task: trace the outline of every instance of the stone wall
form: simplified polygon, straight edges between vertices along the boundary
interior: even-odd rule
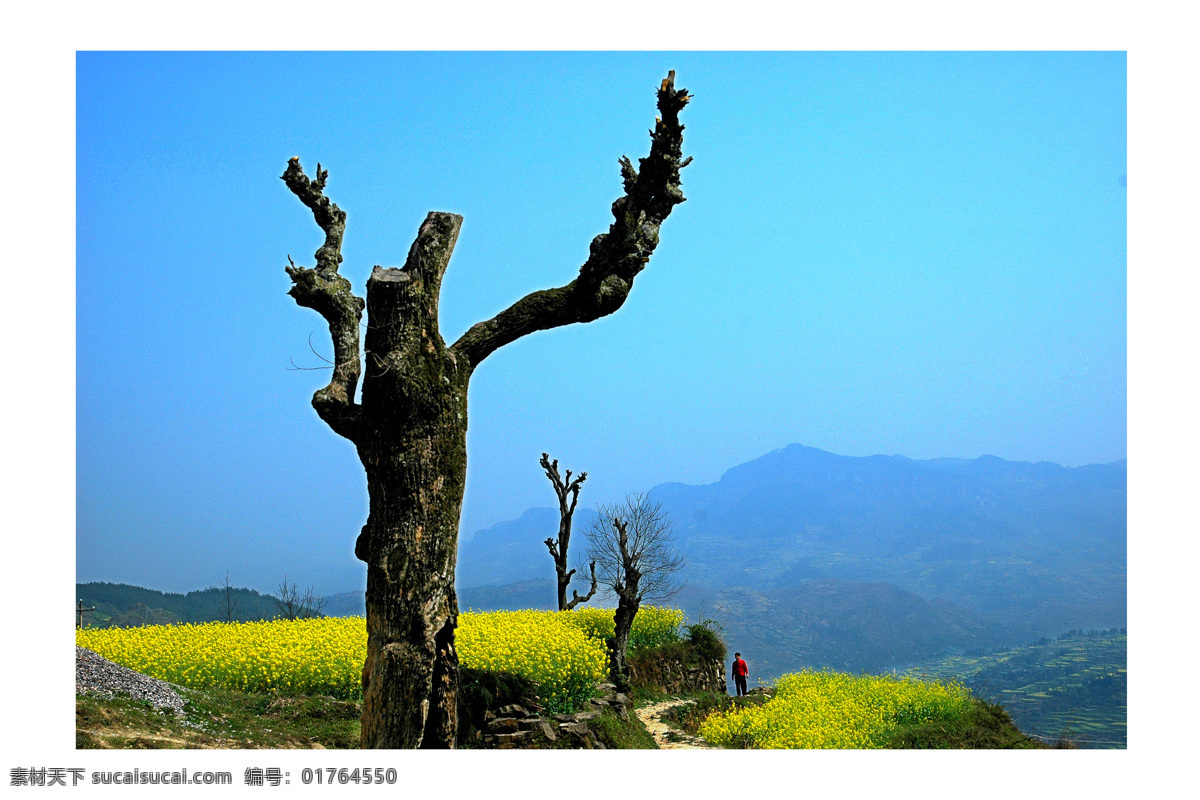
[[[599,683],[597,696],[588,701],[584,709],[574,714],[540,715],[533,701],[509,704],[485,713],[483,729],[473,731],[462,746],[501,749],[543,749],[547,748],[604,749],[605,745],[599,740],[589,726],[607,708],[622,719],[628,719],[634,704],[630,697],[617,691],[612,683]],[[690,649],[680,649],[674,652],[659,650],[652,657],[636,659],[629,664],[631,684],[639,687],[656,688],[668,694],[703,692],[727,693],[727,687],[723,663],[715,661],[697,664],[694,654]]]
[[[598,696],[590,700],[582,711],[572,714],[556,714],[550,717],[536,715],[522,704],[511,704],[498,709],[495,713],[488,711],[485,717],[485,730],[475,732],[475,747],[500,749],[539,749],[560,747],[574,749],[605,749],[605,745],[599,741],[589,727],[589,722],[598,718],[605,708],[610,709],[622,719],[628,719],[633,702],[627,695],[616,692],[612,683],[600,683]]]
[[[728,693],[723,662],[713,661],[696,663],[682,655],[657,655],[651,659],[636,659],[629,664],[631,685],[658,689],[668,694],[700,692]]]

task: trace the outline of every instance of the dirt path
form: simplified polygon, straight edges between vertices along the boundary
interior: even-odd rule
[[[692,737],[670,728],[661,720],[663,713],[669,709],[680,705],[693,703],[693,700],[681,700],[677,699],[657,703],[635,709],[635,713],[661,749],[720,749],[709,745],[702,737]],[[678,739],[674,741],[668,741],[668,731],[673,732]]]

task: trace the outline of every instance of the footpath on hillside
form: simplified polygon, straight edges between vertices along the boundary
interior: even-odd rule
[[[720,749],[709,744],[701,737],[694,737],[672,729],[661,720],[664,713],[670,709],[684,704],[693,704],[695,700],[675,699],[661,702],[635,709],[635,713],[653,738],[660,749]]]

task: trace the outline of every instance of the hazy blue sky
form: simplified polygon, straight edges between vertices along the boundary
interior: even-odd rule
[[[399,266],[427,210],[453,211],[466,217],[442,294],[442,333],[448,341],[529,291],[570,281],[622,190],[616,158],[645,156],[654,115],[654,89],[669,68],[696,97],[685,111],[685,202],[666,221],[657,251],[622,310],[605,320],[528,336],[489,358],[472,380],[464,535],[554,499],[536,460],[543,450],[590,477],[580,501],[589,506],[663,481],[712,482],[726,469],[793,441],[848,455],[1000,457],[1076,465],[1124,458],[1126,447],[1126,63],[1124,53],[476,54],[83,53],[77,63],[77,576],[182,591],[214,584],[228,569],[235,583],[271,590],[284,572],[303,583],[317,570],[337,575],[317,591],[356,589],[362,573],[351,547],[367,513],[364,478],[352,446],[321,424],[308,402],[326,374],[289,368],[319,366],[331,350],[323,321],[288,298],[287,255],[306,265],[323,238],[311,215],[278,179],[290,155],[329,168],[328,195],[348,213],[342,271],[361,293],[372,264]]]

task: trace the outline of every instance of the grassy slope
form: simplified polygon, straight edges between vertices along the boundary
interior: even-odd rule
[[[316,696],[281,697],[214,690],[178,689],[186,700],[185,715],[179,719],[170,711],[158,711],[148,703],[123,697],[111,698],[77,694],[76,707],[76,748],[133,749],[149,748],[324,749],[358,748],[360,707],[355,703]]]
[[[605,709],[599,718],[588,723],[589,727],[600,741],[609,749],[659,749],[653,738],[635,714],[630,713],[628,720],[622,720],[611,710]]]
[[[892,749],[1045,749],[1047,745],[1020,732],[1002,707],[975,699],[967,714],[958,719],[934,721],[916,725],[901,726],[894,734],[888,746]]]
[[[226,691],[179,689],[187,701],[183,718],[127,697],[107,698],[78,694],[76,702],[76,748],[85,749],[357,749],[359,742],[359,704],[318,696],[279,697]],[[657,749],[657,745],[635,715],[624,721],[607,709],[589,725],[598,739],[609,749]]]
[[[900,726],[888,746],[892,749],[1041,749],[1047,746],[1041,742],[1022,734],[1002,707],[976,700],[968,713],[959,719],[935,721],[919,725]],[[693,736],[698,735],[700,723],[711,713],[726,711],[735,706],[760,705],[769,699],[769,695],[752,695],[742,698],[707,693],[690,696],[696,701],[691,705],[679,706],[667,712],[663,719],[667,724]]]
[[[148,703],[122,698],[110,699],[80,695],[76,701],[77,748],[134,749],[150,748],[293,749],[354,749],[359,745],[359,705],[320,696],[275,697],[216,690],[183,690],[187,702],[183,719],[153,708]],[[891,746],[897,748],[1036,748],[1046,746],[1020,733],[1001,707],[979,702],[964,719],[900,728]],[[624,721],[608,710],[590,724],[598,739],[611,749],[657,749],[653,740],[634,714]],[[697,704],[671,710],[663,721],[693,735],[704,717],[716,710],[724,710],[736,704],[757,704],[766,700],[762,694],[741,700],[711,693],[692,695]],[[640,702],[664,699],[646,696]]]

